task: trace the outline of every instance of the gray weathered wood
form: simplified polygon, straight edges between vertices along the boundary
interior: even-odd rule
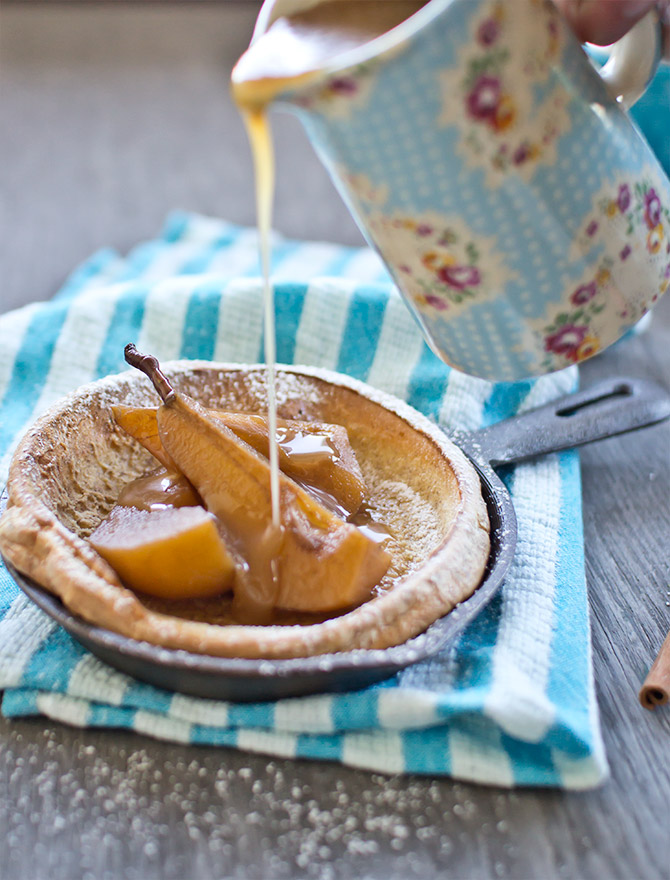
[[[499,878],[666,878],[670,861],[668,828],[670,712],[645,713],[637,704],[636,691],[670,623],[670,501],[670,425],[663,426],[596,445],[583,452],[584,516],[598,694],[612,778],[601,790],[582,794],[541,791],[505,792],[441,780],[383,777],[325,764],[274,760],[218,749],[186,747],[113,731],[74,730],[42,719],[0,724],[0,878],[70,880],[217,878]],[[5,4],[2,14],[0,57],[5,125],[0,143],[2,310],[51,295],[70,268],[96,248],[109,243],[123,250],[154,233],[168,210],[182,206],[249,224],[253,220],[250,165],[244,135],[227,95],[227,72],[251,32],[255,3],[224,3],[147,6]],[[358,243],[359,236],[293,118],[277,117],[278,150],[282,171],[277,201],[277,227],[289,235]],[[662,302],[646,335],[625,341],[583,367],[584,384],[615,372],[650,377],[670,388],[670,302]]]

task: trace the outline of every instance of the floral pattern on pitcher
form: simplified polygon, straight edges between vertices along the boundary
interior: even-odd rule
[[[295,105],[307,110],[315,109],[320,113],[332,119],[349,119],[354,111],[365,107],[368,102],[374,86],[378,64],[373,60],[342,71],[323,80],[311,87],[304,88],[291,99]]]
[[[382,251],[394,253],[394,262],[398,284],[412,299],[419,311],[432,319],[442,317],[450,319],[466,310],[472,304],[495,298],[505,283],[516,276],[506,265],[501,255],[495,251],[496,238],[485,238],[475,235],[459,217],[446,217],[435,212],[412,214],[397,211],[390,215],[377,212],[370,214],[369,228],[375,242]]]
[[[338,174],[346,184],[349,192],[352,199],[365,205],[368,209],[372,206],[381,206],[385,204],[389,196],[389,185],[385,183],[378,185],[373,183],[369,176],[363,173],[357,173],[350,171],[345,166],[338,166]]]
[[[670,190],[652,168],[646,168],[641,175],[618,178],[601,189],[570,250],[569,260],[582,259],[597,247],[600,253],[585,276],[552,311],[541,327],[546,355],[543,369],[578,362],[590,356],[619,336],[623,330],[643,317],[670,285]]]
[[[444,126],[455,125],[460,131],[458,150],[470,167],[484,167],[488,185],[494,187],[500,185],[506,172],[513,169],[527,181],[531,178],[538,163],[553,164],[556,160],[556,144],[559,137],[571,128],[568,108],[572,96],[559,84],[537,104],[533,94],[535,88],[548,80],[553,63],[558,59],[563,46],[563,25],[553,4],[534,0],[535,14],[544,17],[543,38],[538,42],[536,28],[528,28],[528,7],[524,4],[497,0],[484,6],[484,13],[475,18],[471,27],[472,40],[460,50],[456,67],[438,74],[442,98],[442,107],[438,122]]]

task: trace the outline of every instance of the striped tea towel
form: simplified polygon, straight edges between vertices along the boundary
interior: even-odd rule
[[[583,556],[578,457],[571,451],[516,467],[507,477],[519,518],[519,541],[515,562],[503,590],[453,647],[381,684],[360,692],[282,700],[273,703],[237,704],[186,697],[141,684],[107,667],[85,651],[21,594],[5,570],[0,568],[0,687],[6,688],[2,710],[8,718],[39,713],[74,725],[124,727],[173,741],[228,746],[275,755],[320,758],[380,771],[438,774],[504,786],[537,784],[583,789],[600,783],[607,774],[593,690]],[[164,360],[185,357],[247,362],[262,360],[262,303],[254,233],[217,220],[182,214],[171,216],[160,238],[135,249],[126,259],[104,250],[75,272],[54,300],[0,316],[0,468],[5,476],[11,451],[27,424],[57,398],[84,382],[124,368],[123,345],[130,340]],[[401,397],[447,428],[474,429],[573,390],[577,375],[572,369],[540,380],[495,386],[450,370],[431,354],[377,258],[369,250],[275,239],[278,360],[337,369]]]

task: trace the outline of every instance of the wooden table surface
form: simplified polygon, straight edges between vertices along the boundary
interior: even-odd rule
[[[72,729],[41,719],[0,723],[0,876],[5,880],[70,880],[220,878],[518,878],[668,878],[670,871],[670,711],[645,712],[637,704],[636,692],[670,624],[670,423],[589,447],[582,456],[586,553],[598,697],[612,776],[600,790],[585,793],[521,790],[512,792],[426,778],[388,778],[328,764],[266,759],[229,750],[166,744],[131,733]],[[225,2],[214,4],[4,4],[0,32],[3,131],[0,141],[0,312],[52,294],[69,270],[96,248],[109,244],[123,250],[155,233],[170,208],[192,209],[248,224],[253,222],[250,164],[244,134],[228,97],[228,72],[251,32],[257,4]],[[287,235],[359,244],[360,238],[294,119],[278,115],[276,127],[281,172],[275,225]],[[661,303],[646,334],[623,342],[583,367],[582,384],[617,373],[653,378],[670,390],[670,300]]]

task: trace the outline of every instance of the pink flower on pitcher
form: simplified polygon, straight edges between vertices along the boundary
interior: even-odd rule
[[[513,157],[513,161],[515,165],[520,165],[527,161],[531,157],[532,153],[531,147],[527,142],[523,142],[515,151]]]
[[[621,260],[625,261],[631,253],[632,252],[631,247],[630,245],[626,244],[624,248],[621,250],[619,255]]]
[[[624,213],[629,208],[631,201],[630,189],[628,184],[621,184],[619,187],[617,199],[617,205],[621,213]]]
[[[652,230],[659,224],[661,217],[661,202],[654,188],[650,188],[645,196],[645,206],[644,215],[648,228]]]
[[[477,80],[472,90],[467,97],[466,103],[469,114],[476,119],[484,121],[490,121],[494,119],[501,95],[500,80],[487,74],[481,74]]]
[[[545,338],[545,350],[557,354],[562,355],[571,360],[576,360],[578,356],[578,352],[587,334],[587,327],[570,324],[565,324],[558,330]]]
[[[448,303],[436,295],[432,294],[426,294],[424,297],[426,304],[431,306],[436,309],[440,311],[445,311],[448,307]]]
[[[477,39],[479,43],[485,46],[490,46],[495,42],[499,34],[500,30],[499,24],[497,20],[492,17],[481,22],[477,31]]]
[[[418,224],[415,231],[418,236],[425,237],[430,235],[434,232],[433,227],[428,224],[423,223],[423,224]]]
[[[586,229],[586,233],[589,237],[593,237],[599,228],[599,224],[596,220],[592,220],[589,224]]]
[[[354,77],[337,77],[329,81],[328,87],[330,91],[339,95],[350,95],[355,94],[358,90],[358,83]]]
[[[458,290],[464,290],[470,287],[478,285],[481,281],[481,274],[476,266],[466,265],[455,265],[453,266],[443,266],[437,272],[438,279],[449,286]]]
[[[589,302],[596,294],[597,290],[595,281],[587,284],[579,286],[572,294],[570,298],[571,302],[576,305],[583,305]]]

